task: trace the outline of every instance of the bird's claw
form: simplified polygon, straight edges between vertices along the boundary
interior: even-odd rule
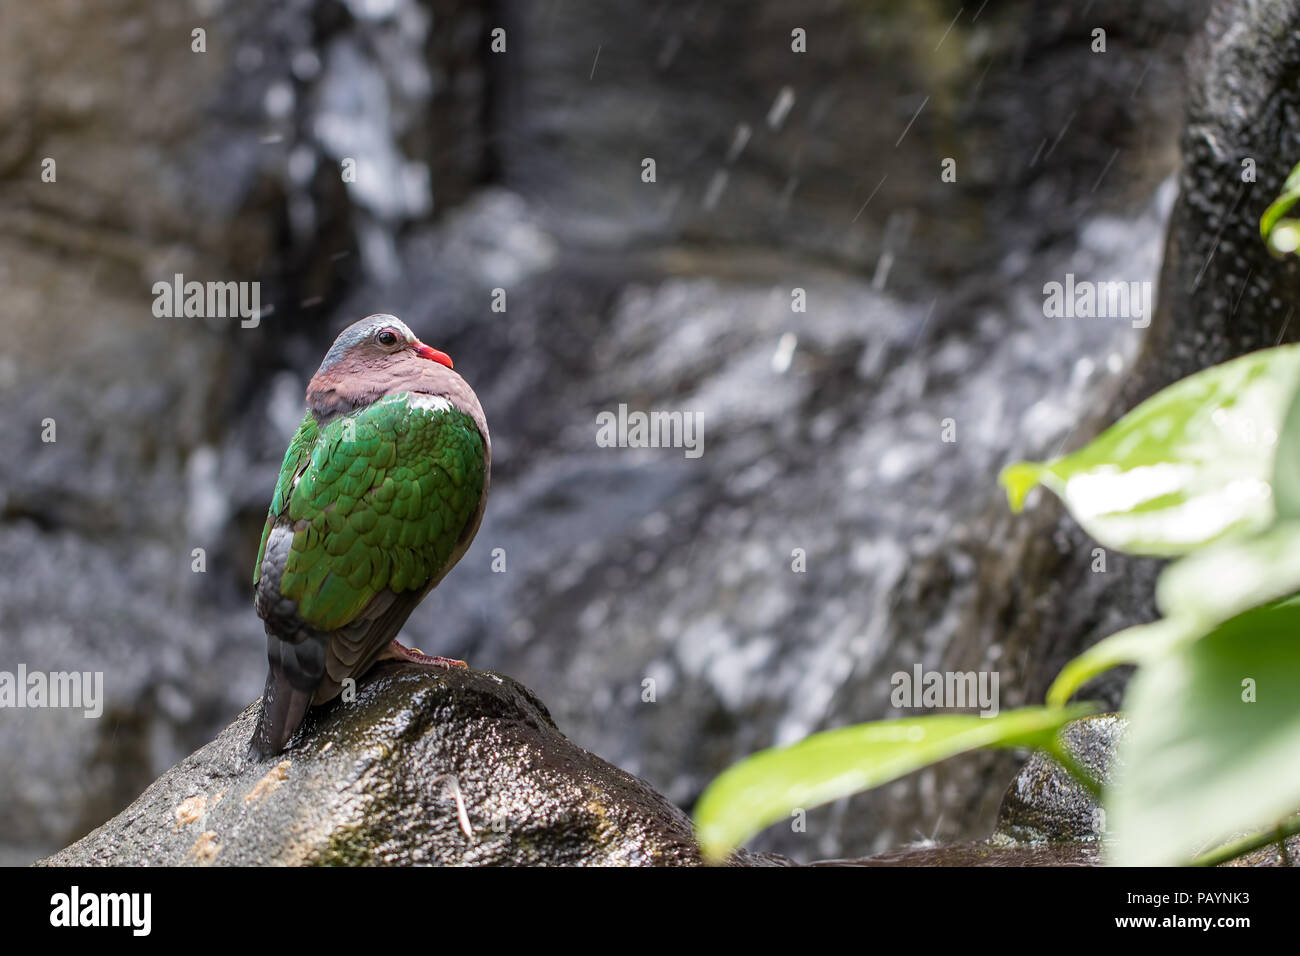
[[[406,648],[395,639],[390,643],[389,653],[383,656],[393,659],[403,660],[418,664],[448,668],[468,668],[466,661],[436,656],[427,655],[417,648]]]

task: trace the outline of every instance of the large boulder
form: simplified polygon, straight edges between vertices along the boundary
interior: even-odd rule
[[[359,686],[355,700],[314,709],[289,750],[265,762],[250,761],[245,752],[260,706],[252,704],[214,740],[170,769],[121,813],[73,845],[41,862],[46,865],[408,865],[412,864],[693,865],[701,863],[688,818],[641,781],[573,745],[556,728],[543,704],[516,681],[490,672],[434,669],[387,662]]]

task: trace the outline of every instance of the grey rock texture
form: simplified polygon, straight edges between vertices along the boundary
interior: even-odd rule
[[[1104,814],[1094,798],[1052,757],[1036,751],[1018,773],[1003,797],[992,842],[998,844],[1038,845],[1058,843],[1099,844],[1105,836]],[[1113,779],[1115,749],[1122,737],[1126,721],[1117,714],[1104,714],[1073,722],[1064,731],[1065,746],[1083,769],[1104,786]]]
[[[1261,867],[1284,866],[1291,867],[1300,866],[1300,836],[1293,836],[1284,840],[1259,848],[1221,865],[1231,867]]]
[[[1188,53],[1188,99],[1186,125],[1181,138],[1180,192],[1171,217],[1160,290],[1160,307],[1124,401],[1135,401],[1197,370],[1259,348],[1300,340],[1295,314],[1300,298],[1300,267],[1293,258],[1273,259],[1259,235],[1259,221],[1300,156],[1300,90],[1294,80],[1300,57],[1300,3],[1256,0],[1220,0]]]
[[[289,749],[268,761],[250,762],[244,752],[256,721],[257,705],[251,706],[211,742],[169,770],[124,811],[70,847],[41,862],[48,865],[699,865],[689,820],[644,783],[574,746],[557,731],[544,706],[527,690],[508,678],[486,672],[430,669],[387,662],[359,686],[356,698],[315,709]]]
[[[977,852],[991,853],[999,866],[1024,854],[1027,861],[1056,859],[1065,864],[1076,863],[1094,866],[1104,858],[1107,835],[1104,812],[1093,797],[1055,759],[1037,752],[1026,763],[1006,791],[999,809],[996,829],[989,840],[973,849]],[[1123,714],[1101,714],[1070,723],[1064,730],[1064,742],[1076,762],[1103,786],[1110,785],[1125,769],[1117,758],[1127,724]],[[1285,851],[1279,844],[1263,847],[1233,859],[1224,865],[1261,867],[1300,865],[1300,837],[1287,838]],[[950,849],[959,857],[962,848],[936,848],[937,856]],[[919,860],[912,858],[910,864],[920,864]]]
[[[692,866],[702,864],[687,817],[641,781],[573,745],[558,731],[544,706],[526,687],[493,672],[433,669],[386,661],[359,685],[356,698],[314,709],[286,752],[265,761],[249,761],[245,747],[255,725],[258,705],[252,705],[213,740],[163,774],[121,813],[72,845],[40,862],[43,866],[272,865],[359,865]],[[819,860],[816,866],[963,866],[1088,865],[1097,863],[1096,833],[1088,827],[1096,808],[1052,761],[1035,755],[1005,795],[997,832],[985,843],[912,847],[863,859]],[[1103,779],[1120,720],[1110,715],[1073,723],[1066,733],[1072,750]],[[736,866],[798,866],[785,857],[741,851],[730,862]]]

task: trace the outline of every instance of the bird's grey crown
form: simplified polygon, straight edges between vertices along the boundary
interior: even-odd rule
[[[414,337],[410,329],[394,315],[381,313],[367,316],[344,329],[337,337],[321,364],[318,371],[324,371],[340,361],[349,349],[363,342],[384,327],[392,327],[405,336],[408,340]]]

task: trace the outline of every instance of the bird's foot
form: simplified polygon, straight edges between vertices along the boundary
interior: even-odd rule
[[[386,649],[385,653],[381,655],[381,659],[390,659],[401,660],[423,665],[450,668],[469,668],[465,661],[436,656],[430,656],[425,654],[417,648],[407,648],[394,639]]]

